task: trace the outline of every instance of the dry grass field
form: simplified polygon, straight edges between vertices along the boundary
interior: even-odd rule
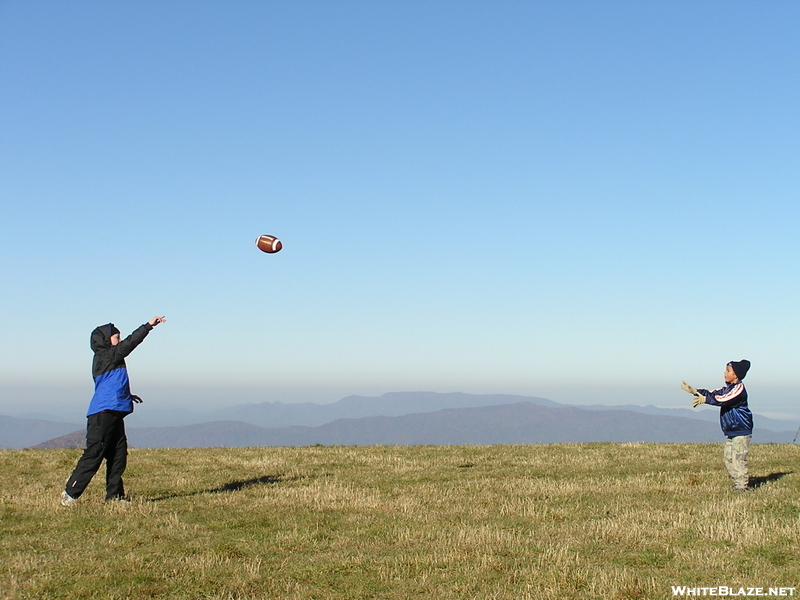
[[[75,450],[0,450],[0,599],[216,599],[220,600],[293,599],[640,599],[674,598],[672,586],[751,588],[799,588],[783,594],[800,594],[800,446],[753,445],[750,463],[755,489],[743,494],[732,493],[721,459],[722,445],[660,444],[576,444],[535,446],[132,449],[125,483],[134,501],[129,504],[103,502],[103,469],[76,507],[63,508],[57,498],[80,452]]]

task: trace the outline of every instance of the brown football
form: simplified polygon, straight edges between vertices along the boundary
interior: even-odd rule
[[[257,238],[256,243],[257,247],[262,251],[266,253],[276,253],[282,249],[282,244],[280,240],[274,236],[268,235],[263,235]]]

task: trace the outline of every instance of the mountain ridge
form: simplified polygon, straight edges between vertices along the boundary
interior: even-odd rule
[[[613,406],[601,405],[575,405],[561,404],[545,398],[504,394],[478,395],[461,393],[411,392],[391,392],[378,397],[352,395],[330,404],[268,402],[237,405],[203,413],[192,413],[184,409],[153,409],[148,405],[126,418],[127,430],[164,427],[180,427],[214,422],[237,421],[269,429],[297,426],[316,427],[342,419],[354,419],[381,416],[401,416],[409,414],[427,414],[441,410],[505,405],[527,402],[549,408],[573,408],[589,412],[625,411],[656,416],[678,417],[712,424],[718,428],[718,410],[707,409],[692,410],[630,405]],[[74,432],[82,427],[80,421],[74,423],[39,419],[28,420],[11,417],[0,417],[0,447],[20,448],[34,446]],[[778,421],[755,414],[756,431],[795,432],[799,423],[791,421]]]
[[[399,416],[380,416],[340,419],[318,426],[295,426],[267,428],[240,421],[217,421],[177,427],[148,427],[127,429],[130,445],[137,448],[242,446],[381,445],[470,445],[610,442],[701,443],[721,441],[722,435],[718,425],[702,420],[679,417],[652,415],[622,410],[593,411],[570,407],[548,407],[529,402],[515,404],[449,409],[426,413],[415,413]],[[762,443],[787,443],[791,441],[791,432],[776,432],[762,429],[755,432],[754,441]],[[51,440],[36,447],[61,447],[56,440]],[[73,444],[80,431],[65,437],[64,442]]]

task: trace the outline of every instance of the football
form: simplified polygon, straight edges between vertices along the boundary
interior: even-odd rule
[[[276,253],[282,249],[282,244],[280,240],[274,236],[268,235],[263,235],[257,238],[256,243],[257,247],[262,251],[266,253]]]

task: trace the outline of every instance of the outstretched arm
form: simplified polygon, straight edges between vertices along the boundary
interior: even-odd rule
[[[111,348],[117,358],[125,358],[142,342],[152,328],[161,323],[166,321],[165,317],[155,317],[135,330],[126,338],[120,341],[117,345]]]
[[[711,391],[699,388],[698,392],[703,398],[705,403],[715,406],[733,405],[739,400],[744,391],[744,384],[738,381],[736,384]]]
[[[147,324],[152,328],[156,326],[161,323],[165,322],[166,320],[165,316],[156,316],[151,319]],[[144,401],[137,395],[131,394],[131,398],[134,403],[141,403]],[[135,344],[128,352],[132,351],[135,347]],[[142,336],[142,340],[145,338]],[[146,335],[146,332],[143,334]]]

